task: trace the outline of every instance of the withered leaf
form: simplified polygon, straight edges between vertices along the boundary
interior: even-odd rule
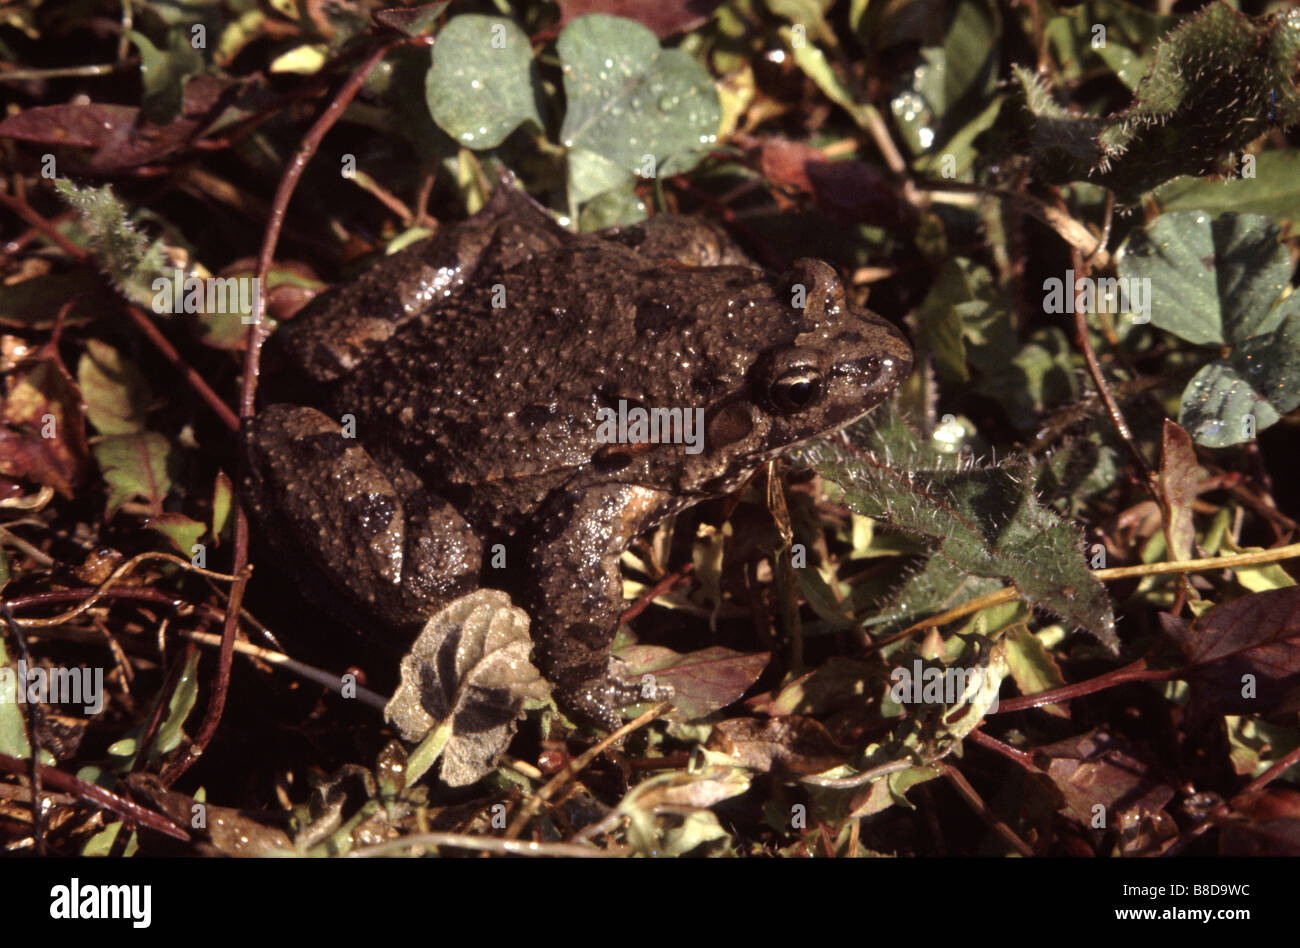
[[[436,729],[445,730],[441,778],[449,786],[468,786],[492,771],[514,733],[525,701],[546,702],[551,688],[528,659],[532,648],[528,614],[513,605],[506,592],[484,589],[456,599],[431,618],[401,664],[401,683],[384,712],[407,741],[420,741]]]

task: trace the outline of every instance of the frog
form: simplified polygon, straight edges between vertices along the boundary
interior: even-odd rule
[[[825,261],[800,257],[781,275],[762,268],[718,224],[695,215],[655,214],[640,223],[574,234],[521,189],[503,182],[478,212],[388,256],[353,279],[322,292],[269,337],[277,389],[244,426],[241,496],[278,560],[318,603],[359,631],[409,643],[438,608],[479,588],[502,589],[532,617],[533,659],[570,720],[609,729],[620,725],[619,708],[648,696],[611,652],[624,604],[619,560],[637,537],[695,503],[735,493],[763,465],[794,447],[848,425],[890,396],[912,369],[912,351],[903,332],[881,316],[849,302],[842,277]],[[663,432],[611,422],[663,409]]]

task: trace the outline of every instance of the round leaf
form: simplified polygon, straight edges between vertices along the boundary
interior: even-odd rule
[[[494,148],[523,123],[530,121],[540,128],[542,124],[537,104],[537,81],[528,37],[510,19],[473,14],[454,17],[437,36],[432,53],[432,65],[426,77],[426,101],[433,120],[458,143],[475,150]]]
[[[1258,430],[1275,423],[1279,416],[1231,363],[1219,359],[1201,369],[1184,390],[1178,423],[1189,432],[1198,443],[1212,447],[1224,447],[1250,440]]]
[[[1254,335],[1274,329],[1281,319],[1271,308],[1290,279],[1291,264],[1287,252],[1278,242],[1278,228],[1269,219],[1255,215],[1226,214],[1215,218],[1199,211],[1166,213],[1147,229],[1133,232],[1120,250],[1117,263],[1122,278],[1150,279],[1151,323],[1197,345],[1237,344]]]
[[[653,32],[630,20],[599,14],[576,18],[563,29],[556,43],[562,61],[567,110],[560,138],[567,148],[588,150],[633,173],[645,173],[651,155],[655,173],[676,173],[694,167],[699,152],[715,143],[721,116],[718,95],[706,70],[690,56],[678,50],[661,50]]]

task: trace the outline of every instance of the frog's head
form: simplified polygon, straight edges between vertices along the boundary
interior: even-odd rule
[[[792,446],[848,425],[887,398],[912,371],[912,352],[902,332],[879,316],[847,304],[842,282],[832,267],[820,260],[797,260],[782,289],[769,299],[756,301],[748,313],[761,334],[753,337],[770,345],[755,347],[747,372],[705,412],[702,459],[688,462],[682,471],[683,487],[709,493],[733,490],[748,472]]]

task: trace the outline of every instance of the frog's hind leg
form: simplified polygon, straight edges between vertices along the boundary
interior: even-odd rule
[[[284,560],[283,567],[314,592],[328,610],[341,605],[350,617],[376,618],[394,628],[417,628],[442,604],[477,587],[482,544],[458,512],[439,497],[425,493],[410,472],[381,469],[357,438],[347,437],[339,424],[313,408],[275,403],[251,419],[244,432],[245,468],[241,481],[242,492],[269,545]]]
[[[564,711],[587,723],[596,723],[612,731],[622,723],[616,709],[638,700],[657,700],[668,695],[664,689],[644,693],[641,683],[625,679],[620,673],[622,665],[610,656],[623,605],[620,556],[646,522],[645,514],[668,500],[659,492],[634,486],[613,484],[603,488],[561,492],[549,500],[539,516],[528,557],[522,604],[532,616],[536,658],[543,674],[556,685],[556,697]]]

